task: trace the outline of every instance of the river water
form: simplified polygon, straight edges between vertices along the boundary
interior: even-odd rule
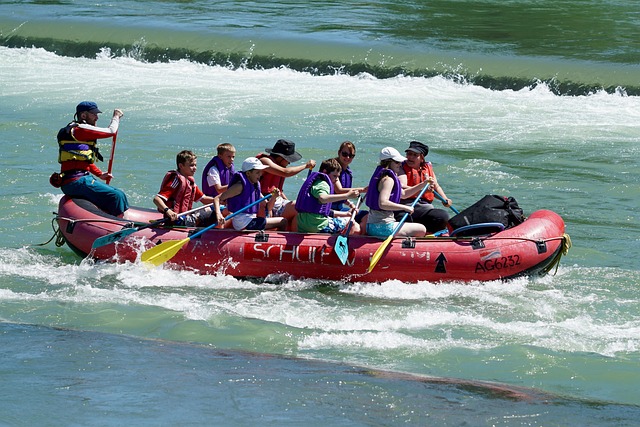
[[[2,147],[0,175],[0,352],[2,356],[0,422],[9,425],[258,425],[632,425],[640,415],[640,299],[639,186],[640,90],[639,8],[634,1],[402,1],[368,2],[128,1],[94,4],[78,2],[8,1],[0,3],[0,133]],[[366,185],[381,148],[390,144],[402,151],[413,138],[428,143],[438,179],[458,210],[489,194],[513,195],[526,212],[550,208],[564,217],[573,246],[554,276],[501,283],[329,283],[280,277],[258,282],[127,265],[104,265],[80,260],[66,246],[42,245],[53,236],[52,221],[61,193],[47,183],[57,164],[56,131],[72,119],[75,105],[84,99],[95,100],[104,112],[98,123],[105,126],[114,107],[125,110],[115,154],[112,184],[124,190],[133,205],[149,207],[163,177],[182,148],[195,151],[203,167],[221,142],[232,142],[238,151],[236,161],[258,153],[282,137],[294,140],[304,159],[322,160],[334,156],[341,140],[353,140],[358,148],[353,164],[356,184]],[[303,177],[288,179],[284,190],[295,195]]]

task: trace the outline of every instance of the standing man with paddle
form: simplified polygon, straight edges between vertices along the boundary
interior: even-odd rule
[[[184,150],[176,155],[177,170],[168,171],[163,179],[159,193],[154,197],[153,201],[158,210],[177,225],[194,226],[205,226],[213,224],[223,225],[224,219],[220,211],[219,198],[205,195],[195,182],[194,176],[197,169],[197,157],[192,151]],[[188,215],[179,215],[182,213],[191,210],[194,202],[199,201],[207,205],[213,203],[213,209],[206,208]]]
[[[124,192],[99,181],[96,178],[108,181],[113,177],[111,173],[112,160],[109,164],[109,170],[105,173],[95,164],[96,160],[103,161],[103,157],[98,150],[97,139],[112,138],[115,145],[119,122],[124,113],[119,109],[115,109],[108,128],[102,128],[95,126],[101,112],[95,102],[83,101],[77,105],[74,120],[58,132],[57,138],[59,146],[59,152],[58,161],[61,165],[61,172],[52,174],[50,181],[52,185],[60,188],[67,196],[87,199],[103,211],[116,216],[121,216],[129,207],[127,198]]]

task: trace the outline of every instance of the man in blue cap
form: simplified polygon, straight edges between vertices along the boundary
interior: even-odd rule
[[[117,134],[120,119],[123,115],[121,110],[115,108],[109,127],[105,128],[97,127],[98,114],[102,112],[94,101],[82,101],[77,106],[73,121],[59,131],[57,137],[59,148],[58,161],[61,165],[61,173],[51,177],[52,186],[60,187],[67,196],[87,199],[105,212],[117,216],[122,215],[129,207],[125,193],[96,179],[106,180],[113,177],[110,173],[102,171],[94,162],[104,160],[97,147],[97,139],[112,138]]]

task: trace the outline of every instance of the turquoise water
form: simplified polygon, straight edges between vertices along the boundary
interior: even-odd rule
[[[366,7],[351,2],[124,2],[101,7],[75,2],[3,2],[0,6],[0,136],[3,148],[0,187],[0,311],[3,360],[3,422],[10,425],[58,424],[177,424],[168,402],[175,402],[182,424],[275,425],[326,425],[325,418],[338,425],[405,424],[430,425],[633,425],[639,414],[640,248],[638,227],[640,108],[637,92],[637,7],[635,2],[368,2]],[[72,118],[74,105],[85,99],[96,100],[104,112],[121,107],[125,112],[116,148],[113,184],[126,191],[132,204],[149,207],[165,171],[173,167],[176,151],[192,148],[205,163],[221,141],[234,143],[240,159],[257,153],[284,136],[295,141],[304,158],[320,161],[334,155],[340,142],[348,138],[357,144],[356,182],[364,185],[375,165],[378,150],[388,144],[403,149],[412,138],[427,142],[440,183],[460,209],[488,194],[513,195],[527,212],[549,208],[563,215],[574,245],[555,275],[536,280],[521,279],[508,283],[343,284],[275,278],[259,283],[128,265],[102,265],[80,260],[66,247],[36,246],[52,237],[51,221],[61,193],[48,185],[48,175],[57,168],[55,133]],[[386,370],[416,375],[383,381],[360,370]],[[492,391],[495,382],[523,393],[523,397]],[[295,194],[303,179],[289,179],[284,190]],[[423,383],[422,376],[447,378],[448,383]]]

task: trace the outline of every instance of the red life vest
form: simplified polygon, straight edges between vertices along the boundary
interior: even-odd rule
[[[167,201],[167,206],[178,214],[192,209],[196,192],[196,188],[195,179],[192,177],[187,177],[174,170],[168,172],[163,179],[161,189],[175,179],[179,179],[179,185],[173,196]]]
[[[283,191],[283,189],[285,178],[280,176],[275,175],[265,171],[262,175],[260,182],[262,194],[266,195],[270,193],[274,187],[277,188],[281,191]],[[261,153],[256,156],[259,160],[264,157],[269,157],[269,154]]]
[[[419,169],[414,169],[410,167],[404,161],[402,166],[407,178],[407,186],[412,187],[426,181],[428,177],[432,177],[434,176],[431,162],[425,162],[421,164]],[[421,198],[430,203],[434,201],[434,193],[428,189]],[[411,197],[407,200],[415,200],[415,197]]]

